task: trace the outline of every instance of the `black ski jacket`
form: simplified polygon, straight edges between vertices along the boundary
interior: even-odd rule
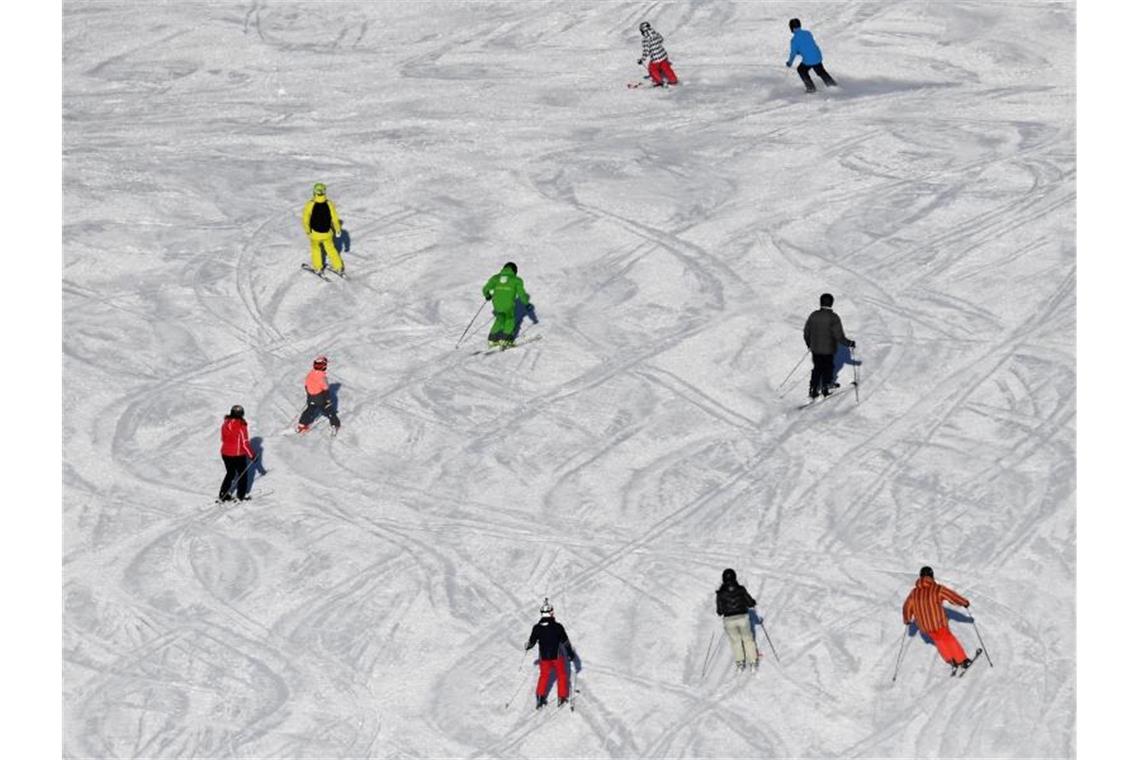
[[[841,321],[838,315],[829,308],[821,307],[810,315],[805,324],[803,334],[805,343],[813,354],[834,355],[837,349],[838,345],[853,346],[854,342],[849,340],[845,335]]]
[[[526,650],[531,649],[537,642],[539,646],[540,660],[558,660],[560,647],[564,644],[567,658],[574,660],[575,656],[564,627],[552,618],[544,618],[534,625],[530,637],[526,646]]]
[[[748,592],[744,586],[737,584],[723,585],[716,591],[716,606],[717,614],[726,617],[747,614],[748,610],[756,606],[756,602]]]

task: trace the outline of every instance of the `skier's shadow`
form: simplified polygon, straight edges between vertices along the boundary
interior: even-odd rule
[[[338,237],[334,237],[334,246],[339,254],[344,254],[349,252],[351,247],[351,237],[348,230],[342,224],[341,231],[341,235]]]
[[[268,474],[264,466],[264,455],[263,438],[259,436],[249,439],[250,449],[254,457],[250,466],[249,483],[251,491],[258,476]]]

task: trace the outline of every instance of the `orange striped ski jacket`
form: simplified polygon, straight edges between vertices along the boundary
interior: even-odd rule
[[[947,616],[942,604],[945,602],[964,607],[968,606],[968,600],[950,589],[937,583],[931,577],[923,577],[916,581],[915,588],[911,591],[903,605],[903,613],[904,623],[915,621],[921,631],[928,634],[948,626]]]

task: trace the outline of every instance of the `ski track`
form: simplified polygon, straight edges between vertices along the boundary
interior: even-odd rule
[[[1075,320],[1073,7],[1053,4],[918,6],[903,2],[812,5],[808,19],[842,88],[802,97],[794,72],[785,72],[787,11],[763,4],[637,2],[601,5],[256,3],[235,7],[64,3],[65,328],[64,757],[713,756],[1072,756],[1074,749]],[[901,603],[921,563],[969,597],[994,660],[951,682],[931,646],[912,640],[892,685]],[[800,330],[820,291],[829,289],[864,362],[859,392],[797,412],[809,366],[778,387],[803,350]],[[548,594],[584,660],[576,711],[533,712],[533,666],[518,671],[521,646]],[[478,305],[478,286],[507,259],[517,260],[543,321],[523,328],[545,339],[503,355],[471,356],[491,321],[484,313],[458,351],[454,342]],[[735,676],[711,596],[724,566],[734,566],[756,597],[781,661],[762,637],[760,673]],[[351,237],[347,281],[322,282],[297,270],[310,254],[298,220],[309,186],[325,180]],[[264,453],[248,504],[210,505],[218,481],[217,424],[230,403],[244,403]],[[301,383],[313,354],[329,354],[344,429],[281,438],[304,404]],[[682,87],[627,90],[643,18],[664,32]],[[967,650],[977,645],[972,626],[952,623]]]

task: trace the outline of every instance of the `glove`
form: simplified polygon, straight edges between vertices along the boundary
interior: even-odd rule
[[[792,64],[791,62],[787,62],[786,65],[786,67],[791,68]]]
[[[852,348],[852,349],[856,347],[856,345],[855,341],[852,340],[850,343],[849,347]]]
[[[491,299],[491,295],[485,295],[485,301],[490,301]]]
[[[970,605],[968,601],[964,604],[965,609],[966,608],[969,608]]]
[[[643,58],[639,58],[637,61],[637,65],[642,65],[644,60]]]

